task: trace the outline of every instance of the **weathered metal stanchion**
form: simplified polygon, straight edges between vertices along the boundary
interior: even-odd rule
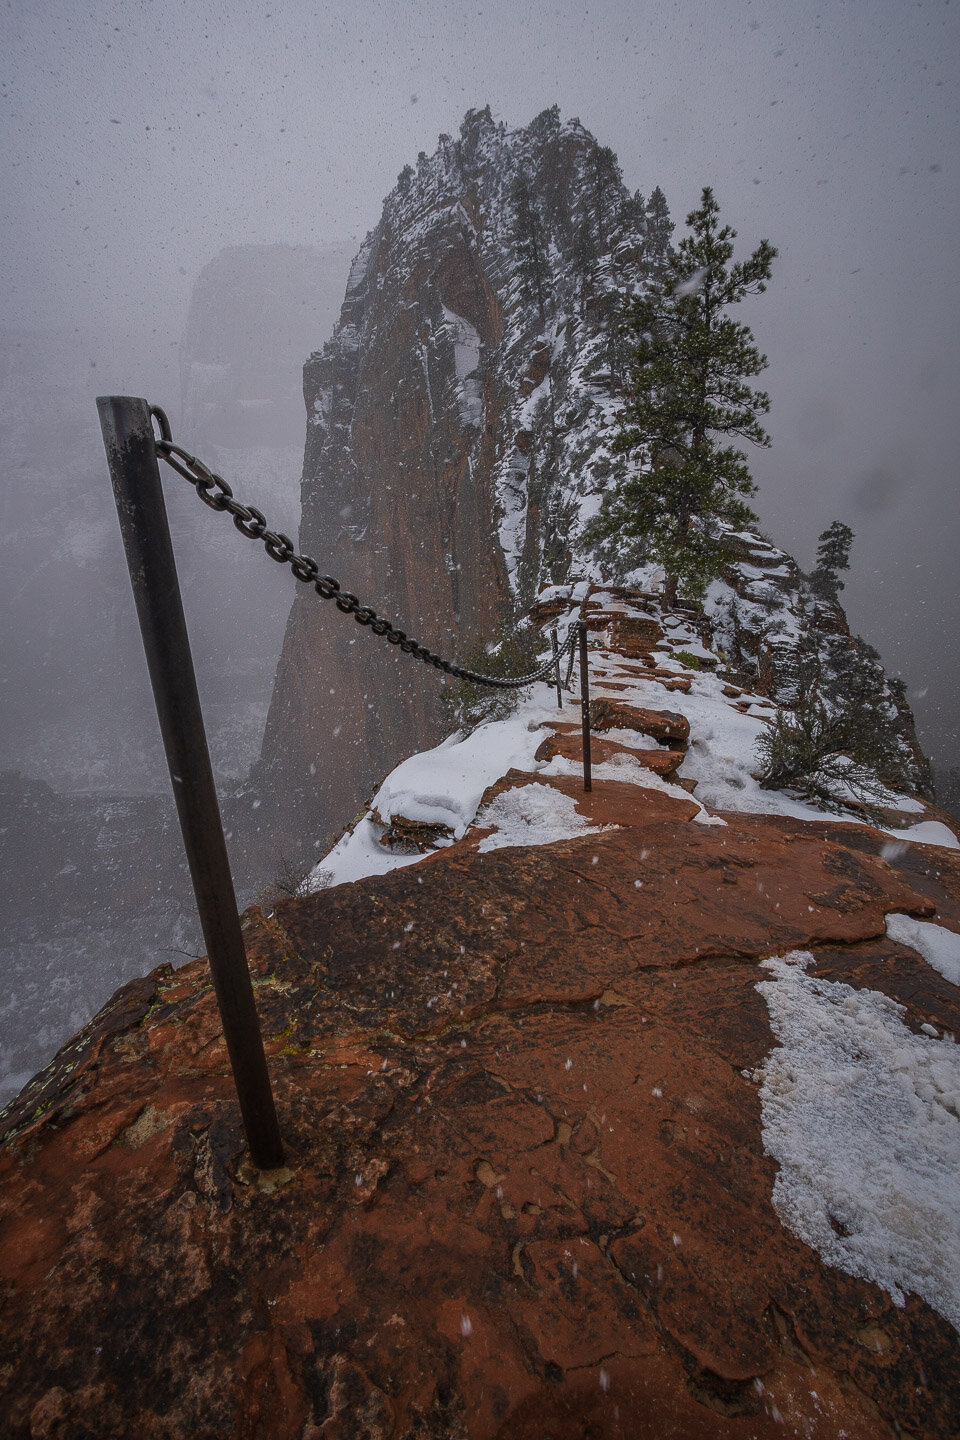
[[[283,1165],[283,1148],[252,989],[198,695],[160,479],[150,407],[144,399],[129,397],[100,397],[97,404],[123,540],[159,721],[198,909],[251,1158],[263,1170]]]
[[[562,709],[562,687],[560,671],[560,659],[557,635],[557,630],[551,631],[551,640],[555,671],[555,679],[558,709]]]
[[[587,639],[587,627],[581,620],[579,624],[580,678],[582,717],[582,742],[584,791],[592,791],[589,705],[589,685]]]

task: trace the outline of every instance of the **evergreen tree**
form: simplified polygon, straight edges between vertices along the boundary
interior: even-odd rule
[[[605,339],[604,348],[609,377],[610,392],[621,392],[623,388],[624,371],[629,360],[629,351],[623,319],[624,296],[617,289],[609,289],[596,298],[596,310],[600,329]]]
[[[810,583],[816,594],[835,601],[845,584],[839,579],[839,571],[850,569],[849,555],[854,536],[852,529],[841,521],[835,521],[819,536],[816,566],[810,576]]]
[[[790,788],[833,807],[851,795],[862,802],[875,803],[884,800],[886,786],[898,791],[917,789],[921,778],[903,732],[902,719],[896,703],[897,682],[887,682],[876,651],[860,637],[854,637],[834,651],[828,667],[797,653],[797,663],[801,673],[806,665],[805,684],[799,685],[791,711],[781,709],[757,739],[757,751],[762,764],[761,784],[766,788]]]
[[[581,280],[581,290],[584,294],[592,288],[597,266],[598,256],[590,217],[585,215],[576,229],[573,245],[573,261]]]
[[[517,254],[519,272],[524,293],[536,300],[541,323],[545,322],[545,307],[549,289],[549,277],[547,265],[547,239],[543,223],[533,198],[527,176],[521,169],[514,182],[511,193],[513,220],[511,235]]]
[[[609,147],[597,146],[592,153],[590,163],[590,180],[591,202],[598,251],[605,254],[611,247],[611,242],[622,190],[622,173],[614,151]]]
[[[742,450],[719,439],[771,443],[758,418],[769,409],[769,397],[745,383],[768,364],[755,346],[750,330],[724,314],[730,306],[765,289],[776,250],[765,240],[746,261],[732,264],[734,230],[718,224],[719,208],[710,188],[704,188],[700,207],[686,218],[691,231],[669,257],[668,275],[626,306],[626,323],[634,343],[626,401],[612,449],[635,457],[637,462],[606,496],[587,538],[596,541],[614,534],[647,539],[651,556],[664,566],[667,576],[665,603],[675,604],[680,580],[693,597],[722,569],[723,553],[716,521],[742,526],[756,519],[744,499],[756,491]]]
[[[646,238],[644,248],[644,257],[653,277],[663,276],[667,269],[671,237],[675,226],[671,219],[666,199],[658,185],[652,192],[645,211],[646,225]]]

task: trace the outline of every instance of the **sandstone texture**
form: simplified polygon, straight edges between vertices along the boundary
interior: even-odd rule
[[[784,1226],[771,1200],[777,1166],[764,1149],[758,1076],[776,1042],[758,982],[764,957],[809,949],[820,975],[897,1000],[912,1033],[960,1031],[960,992],[911,950],[886,938],[885,915],[898,911],[960,933],[960,851],[899,841],[863,824],[731,811],[710,815],[669,776],[602,769],[588,795],[577,773],[560,773],[574,736],[571,696],[544,738],[556,747],[540,769],[501,776],[463,837],[398,869],[245,913],[245,937],[288,1156],[284,1170],[260,1175],[248,1164],[206,961],[161,968],[124,988],[4,1113],[0,1168],[0,1384],[10,1437],[267,1437],[271,1440],[658,1440],[662,1437],[951,1437],[960,1429],[957,1330],[915,1294],[900,1307],[878,1286],[831,1267]],[[484,850],[496,799],[534,785],[553,787],[597,830],[564,841]],[[603,648],[592,653],[599,702],[610,685],[648,674],[645,664]],[[618,710],[617,752],[649,746],[654,706]],[[665,710],[657,723],[672,743],[697,745],[697,723]]]

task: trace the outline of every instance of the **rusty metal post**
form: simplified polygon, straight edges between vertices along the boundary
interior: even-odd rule
[[[560,663],[558,645],[557,632],[555,628],[551,633],[551,637],[552,651],[554,659],[555,679],[558,709],[562,709],[562,688],[560,670]]]
[[[582,744],[584,792],[592,791],[590,728],[589,709],[589,685],[587,639],[587,627],[581,620],[579,630],[581,703],[582,711]]]
[[[284,1155],[246,956],[198,695],[161,484],[150,408],[144,399],[129,397],[100,397],[97,402],[105,448],[152,687],[198,909],[251,1158],[261,1170],[282,1166]]]

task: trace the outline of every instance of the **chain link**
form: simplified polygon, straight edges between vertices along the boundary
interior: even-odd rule
[[[262,541],[268,555],[278,563],[288,564],[298,581],[311,585],[322,599],[335,601],[336,608],[407,654],[454,677],[479,685],[500,689],[519,689],[558,672],[560,660],[566,652],[570,655],[564,689],[570,688],[575,646],[581,622],[573,622],[558,652],[536,670],[522,676],[506,678],[487,675],[463,667],[434,653],[360,601],[356,595],[343,590],[334,577],[320,573],[319,565],[312,557],[297,553],[294,543],[286,534],[269,529],[262,511],[237,500],[229,483],[198,459],[173,441],[170,424],[164,411],[155,405],[149,409],[161,432],[156,444],[157,456],[193,485],[199,498],[211,509],[230,514],[237,529],[248,538]]]

